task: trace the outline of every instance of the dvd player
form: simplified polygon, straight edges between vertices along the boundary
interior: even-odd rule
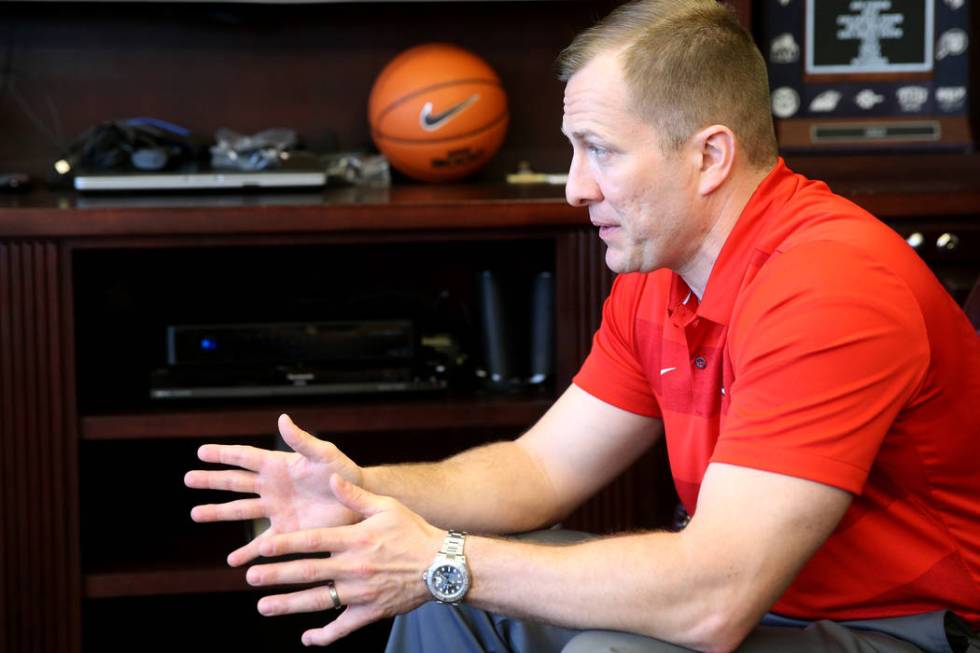
[[[350,362],[371,363],[414,360],[416,351],[413,325],[410,320],[354,321],[174,325],[167,327],[167,366],[203,365],[282,364],[294,366],[301,363]]]
[[[261,369],[239,367],[223,369],[184,369],[162,368],[154,371],[151,377],[150,393],[151,399],[190,399],[288,397],[418,392],[445,390],[447,379],[436,374],[424,377],[411,368],[399,367],[350,370],[299,368],[292,369],[284,367]]]
[[[173,325],[166,327],[167,366],[151,372],[150,397],[156,399],[241,398],[435,391],[447,388],[446,365],[437,360],[425,360],[420,354],[411,320],[371,320],[359,321]]]

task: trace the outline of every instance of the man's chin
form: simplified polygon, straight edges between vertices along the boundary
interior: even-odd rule
[[[645,266],[642,261],[630,260],[621,252],[608,247],[605,256],[605,263],[608,269],[616,274],[624,274],[638,272],[644,273],[654,271],[664,266]]]
[[[630,267],[621,254],[610,247],[608,247],[606,252],[605,259],[606,266],[615,274],[622,274],[634,271]]]

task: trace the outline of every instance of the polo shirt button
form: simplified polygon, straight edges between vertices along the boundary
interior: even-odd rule
[[[694,362],[696,367],[699,369],[704,369],[706,366],[706,359],[701,356],[696,357]]]

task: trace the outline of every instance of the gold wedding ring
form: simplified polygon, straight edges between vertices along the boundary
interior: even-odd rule
[[[333,605],[333,609],[337,610],[341,609],[343,605],[341,601],[334,582],[333,580],[328,580],[326,586],[330,595]]]

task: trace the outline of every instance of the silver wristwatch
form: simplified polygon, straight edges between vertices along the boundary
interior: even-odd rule
[[[432,596],[440,602],[450,604],[458,604],[464,597],[470,587],[470,576],[464,553],[465,533],[450,530],[447,535],[439,552],[432,564],[423,575],[423,579]]]

